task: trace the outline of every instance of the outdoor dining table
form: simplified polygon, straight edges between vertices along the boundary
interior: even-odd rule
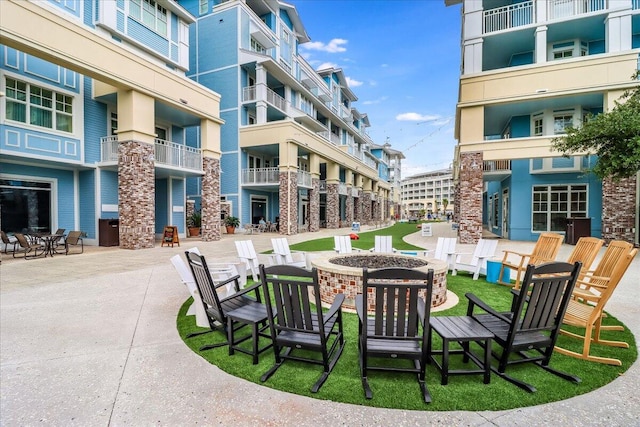
[[[43,241],[45,249],[44,250],[44,255],[46,258],[49,254],[52,258],[55,252],[54,245],[56,241],[65,236],[62,234],[42,234],[37,236]]]

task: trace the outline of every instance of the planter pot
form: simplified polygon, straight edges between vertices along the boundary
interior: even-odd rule
[[[191,237],[195,237],[199,235],[200,233],[200,227],[190,227],[188,228],[189,236]]]
[[[235,227],[233,226],[226,226],[226,230],[227,234],[234,234],[235,232]]]

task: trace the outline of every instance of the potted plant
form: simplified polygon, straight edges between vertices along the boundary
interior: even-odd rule
[[[227,233],[230,234],[234,234],[235,232],[235,228],[239,226],[240,222],[238,218],[233,216],[227,216],[224,220],[224,225],[225,223]]]
[[[190,237],[194,237],[200,235],[201,223],[201,214],[199,211],[196,211],[192,214],[191,214],[187,220],[187,225]]]

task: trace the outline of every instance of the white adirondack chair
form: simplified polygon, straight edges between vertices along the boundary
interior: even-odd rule
[[[251,240],[245,240],[243,241],[235,241],[238,256],[245,264],[247,271],[251,271],[252,277],[255,283],[259,278],[259,262],[258,257]]]
[[[454,261],[454,256],[456,244],[456,238],[448,238],[438,237],[437,243],[435,251],[431,250],[427,250],[426,256],[431,256],[430,253],[433,252],[433,258],[444,261],[448,264],[447,265],[448,269],[451,269]]]
[[[379,253],[391,253],[396,252],[392,245],[392,236],[385,236],[375,235],[375,246],[369,251]]]
[[[189,315],[196,315],[196,325],[200,327],[211,328],[205,311],[194,279],[191,271],[189,267],[180,255],[175,255],[169,259],[180,276],[181,281],[186,287],[194,300],[187,313]],[[193,248],[188,251],[201,255],[197,247]]]
[[[306,254],[303,252],[296,252],[294,253],[290,250],[288,242],[286,238],[272,238],[271,240],[274,253],[272,258],[272,262],[277,265],[289,265],[306,268],[307,264],[306,259]]]
[[[351,239],[349,235],[345,235],[343,236],[334,236],[334,249],[337,253],[341,254],[348,253],[352,253],[354,250],[359,252],[360,249],[352,247]]]
[[[498,242],[496,239],[480,239],[477,244],[468,263],[462,263],[462,255],[469,255],[469,253],[455,253],[454,262],[452,268],[452,275],[456,275],[458,270],[473,272],[473,280],[477,280],[480,273],[486,274],[487,260],[495,256]]]

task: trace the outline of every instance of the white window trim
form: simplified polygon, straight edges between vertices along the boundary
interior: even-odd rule
[[[550,210],[551,200],[547,199],[547,219],[546,230],[534,230],[533,224],[534,222],[534,214],[538,212],[534,210],[534,202],[535,187],[546,187],[548,195],[550,187],[559,186],[563,186],[567,187],[567,191],[570,187],[579,186],[584,186],[586,195],[585,205],[586,209],[584,212],[586,217],[588,217],[589,211],[589,189],[590,187],[588,183],[555,183],[551,184],[536,184],[531,186],[531,203],[530,207],[531,211],[530,230],[533,234],[539,233],[552,232],[563,233],[563,230],[550,230]],[[568,191],[569,197],[567,202],[568,204],[569,212],[567,213],[568,217],[574,214],[570,211],[571,203],[571,191]]]
[[[50,184],[50,196],[51,228],[53,230],[58,228],[58,205],[57,201],[58,197],[58,178],[48,178],[37,176],[26,175],[6,174],[0,173],[0,179],[27,181],[38,182]]]
[[[0,92],[4,94],[0,99],[0,123],[10,124],[14,126],[39,132],[44,132],[60,136],[78,138],[82,135],[83,131],[82,120],[82,102],[78,102],[82,97],[82,90],[78,93],[67,91],[57,86],[49,85],[43,82],[30,79],[23,75],[6,72],[0,72]],[[29,98],[29,88],[31,85],[54,92],[52,97],[53,103],[52,110],[55,118],[55,94],[58,93],[72,98],[72,132],[65,131],[56,129],[55,124],[50,128],[31,124],[28,120],[24,122],[7,119],[6,114],[6,103],[9,99],[7,95],[6,80],[7,77],[27,84],[27,98],[26,102],[27,106],[31,105]],[[27,119],[29,116],[27,108]]]

